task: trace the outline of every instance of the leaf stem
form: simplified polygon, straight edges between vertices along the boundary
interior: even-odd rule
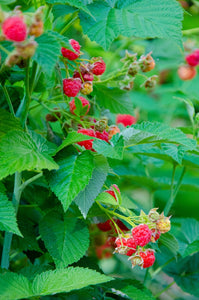
[[[7,89],[5,85],[1,85],[5,95],[5,97],[7,101],[10,111],[13,116],[15,116],[15,113],[13,107],[12,102],[8,93]]]
[[[199,27],[190,29],[186,30],[183,30],[182,33],[184,36],[195,34],[198,34],[199,32]]]
[[[36,175],[27,180],[23,183],[21,185],[19,188],[21,192],[23,191],[25,187],[34,181],[43,176],[43,173],[40,173]]]
[[[173,167],[172,175],[171,184],[171,188],[170,197],[167,203],[166,204],[164,211],[165,215],[167,215],[170,210],[171,207],[174,201],[174,184],[175,174],[176,168],[176,164],[174,164]]]
[[[175,281],[172,282],[162,290],[153,297],[157,298],[163,293],[169,289],[174,283],[175,285]]]

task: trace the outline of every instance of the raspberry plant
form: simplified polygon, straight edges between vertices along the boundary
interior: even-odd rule
[[[189,28],[198,14],[198,1],[180,1],[170,0],[154,1],[104,0],[91,1],[40,0],[30,1],[0,0],[1,52],[0,79],[1,86],[0,131],[0,226],[1,262],[0,283],[1,299],[9,300],[22,299],[188,299],[198,299],[199,267],[198,175],[199,160],[198,137],[199,126],[198,77],[199,53],[198,28]],[[183,8],[188,10],[183,22]]]

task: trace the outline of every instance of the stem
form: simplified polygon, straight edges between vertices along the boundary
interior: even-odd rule
[[[15,116],[15,114],[11,100],[6,87],[5,85],[2,85],[2,88],[4,92],[6,98],[10,111],[13,116]]]
[[[10,53],[10,52],[0,44],[0,49],[6,53],[8,56]]]
[[[175,284],[175,281],[172,282],[161,291],[154,296],[156,298],[158,298],[162,293],[166,291],[174,284]]]
[[[1,267],[7,269],[9,268],[9,255],[11,246],[12,238],[13,234],[10,232],[6,232],[5,234],[3,246],[2,258],[1,263]],[[21,186],[21,173],[17,172],[15,174],[14,189],[12,201],[13,205],[15,209],[15,213],[17,214],[19,204],[21,195],[20,184]]]
[[[102,81],[96,81],[95,84],[100,84],[108,82],[112,80],[116,79],[116,78],[126,74],[126,70],[125,72],[119,72],[118,74],[114,75],[113,76],[106,79]]]
[[[181,173],[180,177],[175,188],[174,193],[174,200],[175,198],[176,197],[178,192],[183,179],[184,175],[186,171],[186,170],[185,166],[184,166]]]
[[[34,60],[32,67],[32,70],[30,82],[29,91],[30,95],[32,94],[35,84],[35,77],[37,70],[37,64]]]
[[[166,216],[170,210],[171,207],[174,201],[174,181],[176,168],[176,164],[174,164],[173,167],[172,177],[171,184],[171,190],[170,197],[167,203],[166,204],[165,208],[164,210]]]
[[[61,35],[63,35],[72,24],[78,17],[77,15],[69,21],[66,25],[60,32]],[[75,13],[76,15],[76,12]]]
[[[199,33],[199,27],[190,29],[186,30],[184,30],[183,29],[182,34],[186,36],[188,35],[195,34]]]
[[[27,180],[22,184],[21,185],[19,188],[21,192],[23,191],[25,187],[34,181],[43,176],[43,173],[40,173],[36,175]]]
[[[151,275],[152,279],[153,278],[166,266],[174,260],[175,260],[175,257],[173,257],[170,259],[162,265],[155,270]]]

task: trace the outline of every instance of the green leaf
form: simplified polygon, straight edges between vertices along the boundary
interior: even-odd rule
[[[171,234],[169,233],[164,233],[166,234],[162,234],[159,240],[159,244],[160,243],[166,247],[175,255],[177,254],[179,247],[177,239]]]
[[[0,138],[4,135],[10,131],[15,130],[22,130],[19,119],[15,117],[5,110],[1,109],[0,110],[0,125],[1,123],[0,130]]]
[[[14,233],[20,236],[22,236],[18,228],[17,222],[16,220],[16,216],[14,208],[12,204],[8,199],[5,193],[5,189],[2,183],[0,181],[0,230]]]
[[[169,127],[169,126],[162,123],[157,122],[151,123],[153,122],[144,122],[140,124],[133,125],[129,128],[125,129],[122,133],[122,137],[123,136],[125,141],[125,145],[129,147],[138,144],[155,143],[176,143],[184,146],[188,148],[186,149],[192,150],[196,148],[196,144],[195,140],[190,139],[182,132],[178,129]]]
[[[46,152],[48,152],[47,144],[43,142],[43,138],[39,139],[38,136],[35,142],[31,137],[31,136],[26,133],[22,131],[11,131],[2,138],[0,146],[0,179],[13,174],[17,171],[22,172],[20,171],[27,170],[35,170],[39,171],[43,169],[48,169],[50,170],[59,168],[58,166],[53,160]]]
[[[93,143],[93,147],[97,152],[98,153],[103,155],[106,157],[114,158],[115,159],[120,159],[120,161],[123,157],[124,146],[124,142],[123,137],[118,135],[118,140],[116,141],[114,137],[115,145],[113,143],[113,146],[109,144],[105,141],[99,139],[95,139]]]
[[[66,211],[71,203],[74,199],[79,193],[81,191],[85,188],[91,178],[93,169],[94,167],[93,158],[92,154],[88,151],[84,151],[83,153],[79,155],[69,150],[65,152],[63,151],[57,155],[56,161],[60,167],[57,171],[53,171],[45,174],[48,182],[49,182],[51,190],[52,190],[61,202],[65,211]]]
[[[192,255],[199,252],[199,240],[197,240],[187,246],[183,255],[183,257],[187,257],[186,256]]]
[[[54,213],[50,213],[43,218],[40,223],[40,232],[41,236],[44,241],[46,247],[53,258],[58,269],[59,268],[65,268],[69,264],[76,262],[84,255],[87,250],[89,246],[89,232],[87,227],[82,221],[75,218],[68,218],[65,215],[64,221],[58,214]]]
[[[146,5],[146,0],[132,1],[114,1],[114,3],[110,2],[107,3],[99,0],[87,6],[88,7],[95,19],[92,18],[82,12],[80,14],[80,20],[84,32],[90,39],[95,41],[101,45],[106,49],[108,49],[113,40],[120,35],[131,37],[133,36],[141,38],[162,38],[170,40],[173,40],[182,47],[181,36],[181,22],[183,18],[183,13],[181,8],[177,2],[172,0],[172,1],[163,0],[157,5],[157,0],[152,0]]]
[[[104,204],[109,204],[114,206],[118,206],[118,203],[113,196],[112,197],[109,193],[103,192],[99,194],[95,200],[96,201],[98,201]]]
[[[55,39],[57,38],[49,32],[47,31],[39,37],[36,40],[38,44],[38,47],[34,56],[33,55],[33,60],[34,60],[41,66],[43,70],[46,74],[51,75],[54,69],[56,63],[61,52],[61,47],[59,43],[59,40]]]
[[[106,159],[102,156],[98,155],[94,157],[94,162],[95,166],[93,171],[92,176],[88,184],[84,190],[80,192],[76,198],[75,197],[75,202],[78,206],[84,217],[85,219],[89,210],[93,204],[95,199],[99,193],[106,179],[108,172],[109,166]]]
[[[46,0],[46,3],[53,4],[70,4],[68,5],[73,6],[80,9],[91,16],[92,16],[89,10],[86,6],[86,4],[90,3],[90,1],[85,1],[87,0],[82,1],[78,0]]]
[[[92,94],[96,96],[96,100],[100,105],[101,106],[110,110],[110,112],[114,113],[129,114],[134,114],[133,106],[132,102],[129,97],[128,93],[118,88],[109,88],[104,85],[100,84],[96,84],[94,87],[94,90]]]
[[[113,279],[109,277],[92,270],[85,268],[76,267],[76,268],[70,267],[66,269],[57,270],[53,271],[48,271],[36,276],[33,282],[33,290],[35,295],[48,295],[56,293],[67,292],[85,287],[90,285],[97,284],[105,282],[112,280]]]
[[[60,17],[63,16],[73,13],[78,10],[74,7],[72,7],[68,5],[54,5],[52,9],[53,17],[54,15],[54,20],[55,20]]]

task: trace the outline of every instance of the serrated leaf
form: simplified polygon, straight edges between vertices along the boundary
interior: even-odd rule
[[[77,11],[77,8],[69,6],[70,5],[54,5],[52,9],[53,17],[54,15],[54,20],[55,20],[60,17],[63,16],[67,15],[71,13],[75,13],[73,12]]]
[[[192,255],[199,252],[199,240],[197,240],[187,246],[183,255],[183,257],[187,257],[186,256]]]
[[[33,282],[33,291],[35,295],[48,295],[56,293],[67,292],[77,289],[80,289],[87,286],[94,284],[94,285],[112,280],[112,278],[99,273],[93,270],[78,267],[74,268],[70,267],[66,269],[57,270],[53,271],[48,271],[36,276]]]
[[[97,155],[99,156],[94,156],[94,162],[95,166],[93,171],[92,176],[88,184],[84,190],[80,192],[76,198],[75,197],[75,202],[78,206],[84,217],[85,219],[86,217],[88,212],[94,202],[95,199],[99,193],[106,179],[108,172],[109,166],[105,157]]]
[[[52,190],[61,202],[65,211],[66,211],[71,203],[74,199],[79,193],[81,191],[85,188],[91,178],[93,169],[94,167],[93,158],[92,154],[88,151],[84,151],[80,156],[79,154],[69,151],[59,153],[56,159],[56,161],[60,167],[57,171],[53,171],[48,173],[46,173],[46,177],[50,185],[51,190]]]
[[[46,3],[53,4],[70,4],[68,5],[73,6],[80,9],[91,16],[92,17],[90,10],[86,7],[87,4],[91,2],[90,1],[86,1],[74,0],[46,0]]]
[[[35,141],[31,138],[31,136],[26,133],[22,131],[11,131],[2,138],[0,146],[0,179],[8,176],[13,174],[17,171],[22,172],[20,171],[27,170],[35,170],[39,171],[43,169],[48,169],[50,170],[59,168],[58,166],[50,156],[46,152],[46,146],[42,138],[42,143],[38,143],[39,139]]]
[[[96,96],[96,100],[100,105],[101,106],[110,110],[110,112],[114,113],[129,114],[134,114],[133,106],[132,102],[129,97],[128,93],[118,88],[111,88],[104,86],[106,85],[99,84],[94,85],[94,90],[92,94]]]
[[[59,268],[64,268],[68,265],[78,261],[85,253],[89,246],[89,232],[87,227],[82,221],[75,218],[68,218],[65,215],[64,221],[58,214],[54,213],[50,213],[43,218],[40,223],[40,232],[41,236],[44,241],[46,247],[53,258],[58,269]]]
[[[179,247],[177,239],[171,234],[169,233],[164,233],[166,234],[162,234],[159,240],[159,244],[160,243],[166,247],[175,255],[177,254]]]
[[[16,220],[16,216],[14,208],[12,204],[8,199],[5,193],[5,189],[2,183],[0,181],[0,230],[14,233],[20,236],[22,236],[18,228],[17,222]]]
[[[174,1],[163,0],[157,5],[157,0],[152,0],[146,5],[146,0],[132,1],[103,2],[98,0],[88,6],[88,7],[95,19],[95,20],[82,12],[80,14],[80,20],[85,34],[87,34],[90,39],[95,41],[101,45],[106,49],[108,49],[113,40],[120,35],[130,37],[132,36],[144,38],[162,38],[174,40],[177,43],[182,47],[181,36],[181,22],[183,18],[182,8]]]
[[[15,117],[5,110],[4,109],[0,109],[0,138],[4,135],[10,131],[15,130],[22,130],[19,119]]]
[[[123,157],[124,146],[124,142],[123,137],[120,136],[116,142],[115,141],[115,145],[111,145],[109,144],[105,141],[99,139],[95,139],[93,142],[93,147],[96,151],[96,152],[105,156],[106,157],[114,158],[115,159],[120,159],[120,161]]]
[[[162,123],[157,122],[151,123],[153,122],[144,122],[140,124],[132,125],[131,127],[126,129],[121,133],[124,138],[125,142],[125,145],[128,147],[133,146],[138,144],[153,143],[174,143],[182,145],[186,147],[188,148],[186,149],[192,150],[196,148],[196,144],[195,140],[190,139],[182,132],[178,129],[169,127],[169,126]]]

